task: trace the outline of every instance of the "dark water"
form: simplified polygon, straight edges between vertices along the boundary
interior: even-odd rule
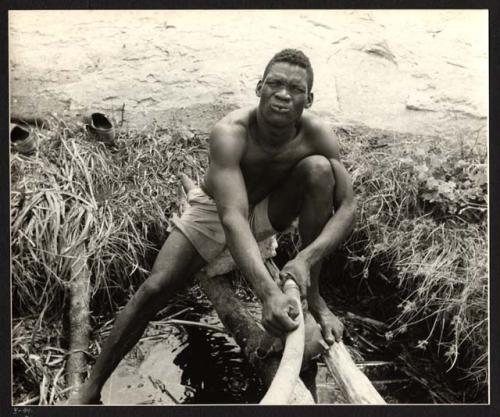
[[[107,400],[111,404],[156,404],[160,403],[201,404],[257,404],[265,393],[261,382],[232,338],[221,332],[190,326],[169,325],[160,320],[151,326],[146,335],[150,339],[140,344],[139,351],[128,356],[115,374],[117,379],[113,384],[114,394]],[[423,404],[460,402],[450,386],[450,379],[440,367],[437,359],[427,352],[422,352],[419,356],[408,348],[416,335],[407,334],[388,341],[385,331],[353,318],[348,312],[366,316],[372,308],[363,298],[357,298],[348,290],[337,288],[328,298],[334,300],[339,314],[348,332],[345,341],[355,361],[388,403]],[[189,312],[175,318],[221,326],[209,302],[198,294],[191,293],[167,315],[189,308]],[[318,388],[318,403],[337,403],[342,402],[338,386],[329,374],[325,366],[320,363],[316,381]]]
[[[169,380],[170,387],[174,384],[181,385],[184,393],[179,402],[186,404],[233,404],[258,403],[265,393],[261,382],[233,340],[225,334],[186,326],[177,336],[181,341],[172,364],[182,370],[178,381]],[[404,349],[399,342],[392,345],[383,342],[383,335],[344,319],[350,329],[351,336],[346,342],[356,355],[362,355],[362,369],[388,403],[421,403],[448,402],[445,397],[429,392],[429,389],[439,391],[438,387],[428,386],[432,381],[422,380],[420,375],[430,375],[429,369],[419,368],[413,370],[413,375],[404,359]],[[320,364],[317,378],[319,403],[339,403],[339,388],[329,374],[326,368]],[[432,362],[426,361],[427,365],[432,366]]]
[[[115,371],[103,390],[103,400],[105,404],[239,404],[258,403],[264,394],[261,382],[233,339],[224,332],[191,325],[173,324],[168,322],[170,317],[194,323],[201,323],[223,328],[207,299],[195,288],[173,300],[171,307],[150,324],[139,344],[126,356]]]
[[[260,381],[236,345],[226,336],[213,332],[197,329],[187,329],[188,336],[182,349],[173,362],[182,370],[181,384],[185,386],[185,398],[183,403],[198,404],[217,404],[258,403],[265,392]],[[361,368],[388,403],[423,403],[446,402],[444,397],[429,392],[429,388],[439,391],[439,387],[426,386],[427,381],[418,380],[421,374],[429,375],[429,369],[417,367],[412,376],[407,363],[401,358],[402,350],[396,347],[384,351],[370,348],[354,337],[350,346],[362,353],[365,365]],[[329,375],[326,367],[320,366],[316,381],[324,387],[319,392],[319,402],[338,402],[338,387]]]
[[[188,335],[184,347],[178,354],[173,363],[182,369],[181,384],[186,387],[184,403],[193,404],[221,404],[258,403],[263,395],[262,384],[236,345],[226,336],[214,332],[193,328],[187,328]]]

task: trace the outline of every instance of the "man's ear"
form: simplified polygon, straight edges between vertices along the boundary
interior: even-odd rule
[[[314,98],[314,94],[311,92],[307,95],[307,99],[304,107],[306,108],[310,108],[312,106]]]
[[[256,86],[255,92],[258,98],[259,97],[261,96],[261,91],[263,83],[262,80],[259,80]]]

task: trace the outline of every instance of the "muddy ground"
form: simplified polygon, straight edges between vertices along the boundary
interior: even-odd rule
[[[213,104],[236,107],[256,104],[254,88],[267,62],[275,52],[285,47],[298,47],[310,56],[315,72],[315,111],[328,113],[340,121],[354,120],[372,127],[455,137],[462,127],[485,127],[487,111],[487,76],[488,72],[487,11],[355,11],[351,10],[203,11],[164,11],[14,11],[9,14],[9,50],[12,112],[25,115],[56,113],[68,117],[79,117],[90,110],[115,111],[119,119],[123,108],[126,122],[136,126],[154,121],[166,125],[173,110],[191,113],[191,108]]]

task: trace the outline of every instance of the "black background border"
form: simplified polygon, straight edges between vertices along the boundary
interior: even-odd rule
[[[221,417],[238,415],[238,417],[254,416],[273,417],[284,415],[289,417],[302,416],[394,416],[416,417],[427,416],[445,417],[452,416],[499,416],[499,361],[497,349],[499,345],[498,318],[499,288],[497,279],[500,269],[500,260],[498,244],[492,237],[500,235],[498,213],[500,165],[493,161],[500,161],[500,147],[497,141],[499,108],[498,93],[500,89],[499,80],[500,10],[495,1],[467,0],[432,0],[410,1],[406,0],[298,1],[263,1],[259,0],[231,1],[174,0],[170,1],[150,0],[89,0],[85,1],[37,0],[4,0],[0,4],[0,154],[0,333],[0,416],[34,417],[39,416],[56,417],[63,416],[88,417],[107,416],[119,417],[138,416],[214,416]],[[11,325],[10,291],[9,166],[9,133],[8,42],[8,10],[69,9],[270,9],[303,9],[307,8],[326,9],[489,9],[489,86],[490,96],[489,117],[490,251],[490,405],[401,405],[379,406],[274,406],[264,407],[256,405],[190,406],[33,406],[11,407]]]

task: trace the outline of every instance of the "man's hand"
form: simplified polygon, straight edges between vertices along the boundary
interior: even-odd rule
[[[288,262],[282,269],[280,273],[280,277],[283,283],[288,277],[294,279],[300,289],[301,295],[304,299],[306,297],[308,290],[310,286],[310,267],[303,259],[296,257]]]
[[[265,299],[263,303],[262,316],[262,323],[267,332],[276,337],[281,337],[298,327],[299,323],[298,319],[299,311],[299,307],[297,301],[293,298],[279,291],[278,291]]]

